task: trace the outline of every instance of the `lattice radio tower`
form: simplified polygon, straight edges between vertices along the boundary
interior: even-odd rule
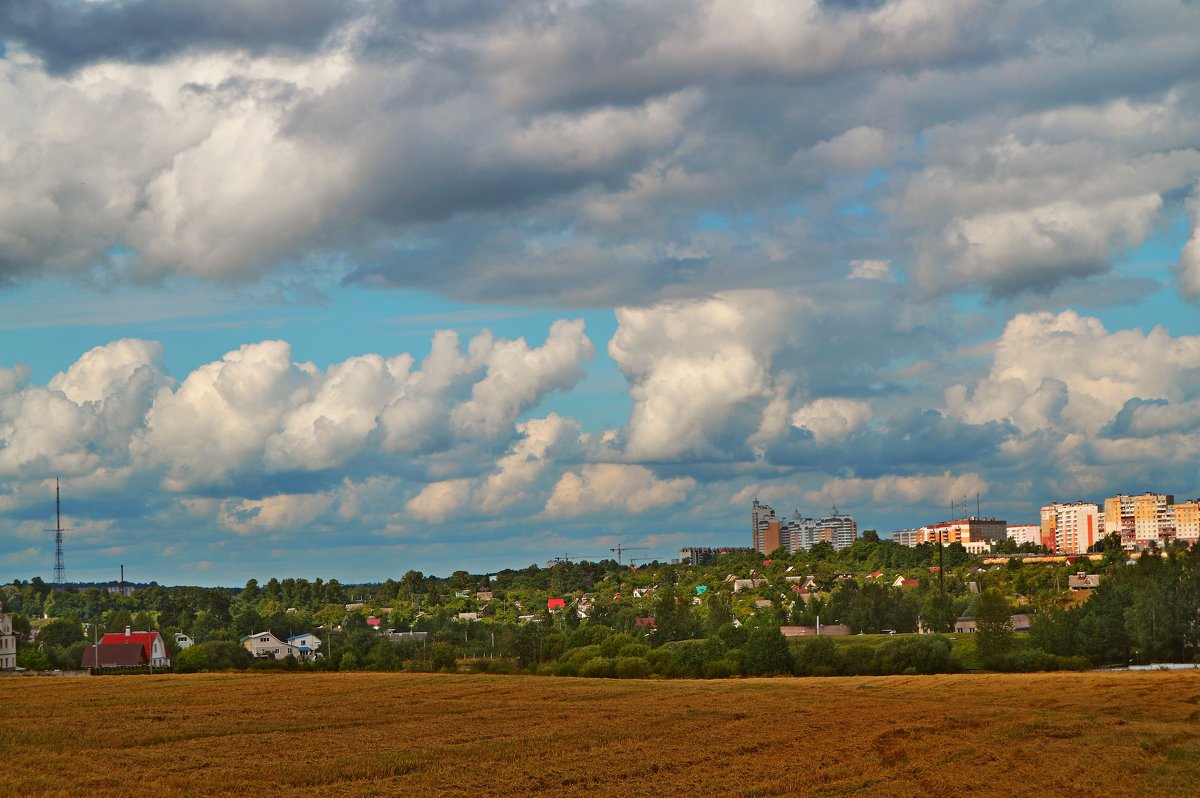
[[[56,477],[56,527],[50,531],[55,532],[56,552],[55,551],[54,584],[63,585],[65,581],[65,568],[63,558],[63,532],[71,530],[62,527],[61,520],[61,503],[59,479]]]

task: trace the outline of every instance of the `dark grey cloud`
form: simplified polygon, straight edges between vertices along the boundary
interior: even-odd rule
[[[43,60],[52,73],[66,73],[99,61],[111,60],[135,63],[158,63],[181,53],[236,49],[256,56],[275,51],[298,55],[316,50],[334,30],[364,8],[357,0],[213,0],[199,4],[188,0],[104,0],[95,3],[78,0],[8,0],[0,6],[0,39],[18,43]]]
[[[1106,284],[1116,258],[1137,246],[1182,203],[1200,171],[1196,10],[1167,2],[1127,6],[1079,2],[1046,8],[998,3],[845,2],[778,7],[770,22],[751,10],[717,3],[360,2],[80,3],[8,3],[0,11],[0,37],[42,58],[44,66],[8,63],[11,162],[0,165],[0,282],[47,272],[149,281],[178,273],[252,282],[273,271],[340,264],[351,283],[432,289],[463,299],[586,305],[636,303],[743,287],[783,286],[830,292],[854,261],[880,258],[919,289],[907,298],[980,291],[1015,308],[1056,289]],[[94,85],[57,79],[82,65],[140,64],[142,71],[110,70]],[[214,57],[189,75],[172,58],[203,50]],[[286,52],[285,64],[255,56]]]

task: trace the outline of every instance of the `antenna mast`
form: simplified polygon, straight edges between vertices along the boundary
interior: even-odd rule
[[[63,558],[63,532],[68,531],[61,526],[61,507],[60,482],[56,477],[56,525],[54,529],[49,531],[54,531],[56,547],[54,573],[54,583],[61,586],[65,581],[65,568]]]

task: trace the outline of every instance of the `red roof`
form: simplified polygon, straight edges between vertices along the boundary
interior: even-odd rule
[[[885,571],[878,570],[870,574],[868,578],[877,578],[883,575]]]
[[[559,609],[565,609],[565,598],[549,598],[547,603],[550,610]]]
[[[635,626],[640,628],[645,627],[656,628],[656,623],[655,619],[652,615],[651,617],[637,618],[635,620]]]
[[[88,646],[84,653],[81,665],[89,668],[104,667],[135,667],[144,665],[149,661],[141,644],[121,642],[119,643],[102,643],[98,645]],[[114,636],[124,638],[123,634]]]
[[[911,586],[915,586],[919,585],[919,580],[915,579],[905,579],[901,581],[901,586],[906,587]]]
[[[120,632],[106,633],[101,640],[101,645],[111,645],[129,643],[136,643],[142,645],[145,653],[146,661],[153,661],[153,644],[159,633],[155,631],[141,632],[131,632],[127,634]]]

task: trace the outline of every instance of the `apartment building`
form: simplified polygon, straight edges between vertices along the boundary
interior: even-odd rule
[[[1041,523],[1040,527],[1041,543],[1050,551],[1057,554],[1086,554],[1103,536],[1103,517],[1097,504],[1084,502],[1073,503],[1052,503],[1041,508]]]
[[[808,518],[795,511],[791,519],[783,519],[777,516],[773,508],[755,499],[752,505],[752,520],[753,548],[763,553],[769,553],[782,546],[789,554],[808,549],[820,542],[829,543],[835,550],[850,547],[858,537],[857,524],[853,517],[840,513],[835,506],[830,515],[820,518]]]
[[[1008,525],[1006,534],[1008,539],[1012,541],[1018,546],[1027,544],[1042,545],[1041,527],[1040,524],[1021,524],[1019,525]]]
[[[1151,544],[1162,545],[1175,537],[1174,495],[1148,493],[1133,495],[1119,494],[1115,497],[1106,499],[1104,507],[1104,534],[1116,533],[1120,535],[1122,546],[1127,549],[1143,549]]]
[[[893,533],[892,539],[905,545],[913,546],[928,543],[948,545],[952,543],[960,543],[969,553],[980,554],[989,552],[994,545],[1006,539],[1008,526],[1003,520],[970,516],[964,518],[930,524],[916,529]]]

